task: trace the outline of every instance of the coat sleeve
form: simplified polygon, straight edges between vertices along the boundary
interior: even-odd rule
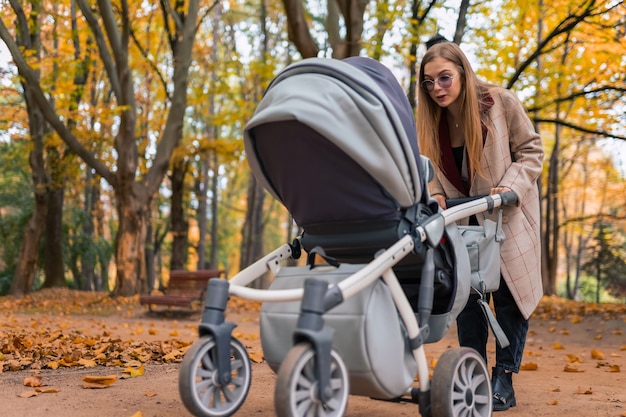
[[[506,115],[507,125],[509,132],[509,142],[511,154],[512,164],[506,171],[502,179],[498,185],[502,187],[508,187],[518,195],[518,206],[531,187],[535,187],[537,180],[541,174],[544,154],[540,136],[536,131],[521,102],[513,92],[505,90],[501,96]]]

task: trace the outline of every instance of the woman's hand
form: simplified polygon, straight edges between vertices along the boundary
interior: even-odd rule
[[[490,194],[491,195],[508,192],[509,192],[513,191],[509,188],[507,187],[495,187],[491,189]]]
[[[447,207],[446,203],[446,199],[445,195],[441,194],[435,194],[430,197],[434,198],[437,201],[441,208],[445,210]]]

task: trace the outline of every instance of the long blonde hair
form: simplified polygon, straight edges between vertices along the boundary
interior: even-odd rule
[[[421,86],[424,79],[424,66],[436,57],[440,57],[454,64],[458,68],[461,84],[461,92],[458,98],[461,120],[464,126],[466,147],[469,159],[470,167],[480,176],[482,172],[480,161],[483,149],[483,141],[481,119],[481,108],[482,100],[488,96],[487,91],[492,85],[478,79],[465,55],[456,43],[449,42],[444,42],[433,45],[425,54],[420,65],[418,85],[418,102],[416,116],[418,139],[421,153],[431,159],[437,170],[442,170],[441,152],[439,142],[439,126],[442,115],[442,109],[437,103],[433,101],[428,92]]]

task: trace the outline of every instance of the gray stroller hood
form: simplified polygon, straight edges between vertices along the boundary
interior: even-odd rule
[[[288,66],[270,84],[253,117],[247,124],[244,131],[244,143],[249,163],[256,178],[271,194],[285,205],[300,226],[324,223],[340,223],[348,221],[397,220],[401,210],[426,200],[424,172],[419,154],[413,112],[402,89],[389,69],[375,60],[362,57],[353,57],[341,61],[322,58],[310,58]]]

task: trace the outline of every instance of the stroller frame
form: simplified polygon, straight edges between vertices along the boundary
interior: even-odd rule
[[[412,233],[404,236],[361,269],[335,285],[329,286],[327,282],[313,278],[306,279],[304,288],[284,290],[268,290],[248,288],[249,284],[269,271],[275,274],[281,269],[282,262],[290,258],[299,258],[301,251],[298,238],[291,244],[284,244],[237,274],[229,281],[217,278],[209,280],[202,321],[199,325],[199,338],[185,355],[180,370],[179,389],[184,406],[196,416],[219,417],[233,415],[245,401],[251,382],[251,369],[250,360],[244,347],[231,333],[236,325],[225,320],[226,303],[231,295],[263,302],[300,301],[300,311],[293,346],[279,369],[275,402],[278,417],[312,416],[323,417],[342,416],[346,409],[349,392],[345,366],[341,358],[332,348],[333,331],[324,322],[324,314],[339,304],[352,297],[381,277],[388,287],[406,331],[409,346],[417,366],[419,388],[407,387],[408,400],[418,404],[421,416],[450,417],[457,415],[459,409],[478,408],[477,415],[491,415],[491,388],[486,367],[481,357],[470,348],[448,349],[446,361],[439,360],[431,382],[424,347],[424,333],[428,333],[428,316],[433,303],[420,303],[419,320],[408,301],[392,267],[422,244],[426,249],[426,260],[420,285],[432,297],[433,272],[430,268],[433,250],[439,243],[447,226],[459,220],[478,213],[516,202],[516,196],[513,192],[482,197],[433,214],[416,226]],[[307,351],[312,359],[314,387],[309,392],[314,404],[310,404],[311,413],[300,414],[293,382],[304,370],[303,358]]]

